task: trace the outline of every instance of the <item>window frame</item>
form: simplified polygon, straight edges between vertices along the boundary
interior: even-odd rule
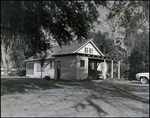
[[[80,60],[80,67],[85,67],[85,60]]]
[[[34,63],[27,63],[26,66],[26,74],[30,75],[34,75]]]
[[[38,62],[37,65],[37,72],[41,72],[41,66]]]
[[[41,72],[41,64],[39,63],[37,63],[37,71],[35,72]],[[44,72],[44,68],[42,68],[42,72]],[[38,69],[39,66],[39,71]]]
[[[88,47],[85,47],[85,53],[88,53]]]
[[[55,62],[54,61],[50,61],[49,69],[53,69],[55,64]]]
[[[93,54],[93,48],[89,48],[89,53]]]
[[[27,69],[34,69],[34,63],[27,63],[26,66]]]

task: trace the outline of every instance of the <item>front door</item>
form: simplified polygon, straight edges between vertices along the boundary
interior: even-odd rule
[[[88,71],[88,76],[92,77],[92,79],[97,79],[97,61],[93,60],[89,60],[89,64],[88,68],[89,66]]]
[[[60,74],[61,62],[59,61],[57,61],[57,79],[60,79]]]

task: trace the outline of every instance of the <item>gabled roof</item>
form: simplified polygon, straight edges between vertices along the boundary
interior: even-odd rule
[[[84,40],[83,42],[77,43],[79,42],[74,42],[69,45],[64,46],[63,45],[61,49],[59,46],[58,46],[52,49],[55,50],[56,53],[52,55],[58,55],[65,54],[69,54],[74,53],[75,49],[76,50],[86,43]]]
[[[101,54],[99,55],[105,56],[103,54],[92,41],[93,40],[88,40],[84,41],[79,43],[80,42],[74,42],[69,45],[63,46],[60,48],[60,46],[56,46],[52,47],[52,52],[51,50],[47,50],[48,54],[49,55],[45,58],[48,59],[53,59],[54,57],[52,56],[58,55],[69,54],[78,53],[78,51],[89,43],[91,43],[96,50]],[[40,59],[38,58],[34,59],[33,56],[31,57],[27,60],[25,61],[35,61]]]
[[[100,55],[104,56],[104,55],[97,47],[92,41],[93,40],[89,40],[89,41],[85,43],[85,44],[80,47],[75,51],[72,53],[77,53],[78,51],[84,47],[89,43],[91,43],[96,50],[100,53]]]

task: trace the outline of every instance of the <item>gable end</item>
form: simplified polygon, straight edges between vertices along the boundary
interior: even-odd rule
[[[97,48],[97,47],[90,39],[89,41],[80,47],[75,51],[72,53],[79,53],[92,54],[103,56],[105,55]]]

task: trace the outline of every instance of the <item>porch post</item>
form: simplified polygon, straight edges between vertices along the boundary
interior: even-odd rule
[[[106,59],[104,59],[104,79],[106,79]]]
[[[118,79],[120,79],[120,61],[118,61]]]
[[[111,78],[113,78],[113,60],[111,60]]]
[[[78,53],[76,56],[76,80],[78,80]]]

